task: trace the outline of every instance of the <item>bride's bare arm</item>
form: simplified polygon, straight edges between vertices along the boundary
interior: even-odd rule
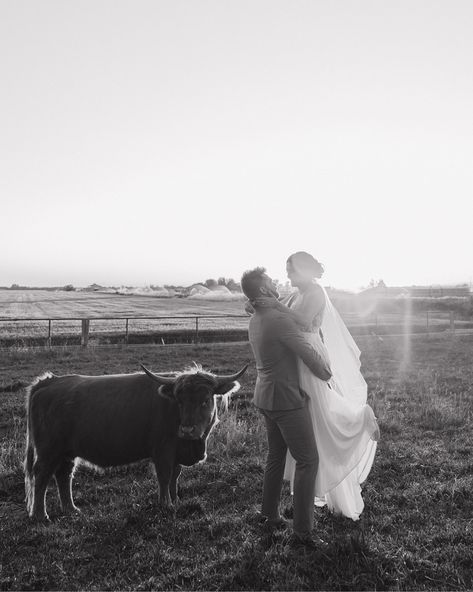
[[[283,301],[279,301],[275,300],[273,306],[282,312],[286,313],[300,326],[305,329],[310,329],[315,318],[322,310],[325,304],[325,298],[322,289],[318,286],[314,286],[314,288],[309,290],[303,294],[302,300],[297,310],[295,310],[289,307]]]

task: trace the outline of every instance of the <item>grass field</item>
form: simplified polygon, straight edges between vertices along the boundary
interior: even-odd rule
[[[327,549],[305,550],[291,548],[284,533],[267,534],[252,519],[260,498],[266,447],[263,426],[250,401],[255,378],[254,364],[242,382],[242,388],[212,434],[206,463],[184,470],[180,482],[182,499],[175,512],[161,510],[156,503],[157,483],[147,463],[98,473],[84,467],[77,472],[73,492],[84,516],[71,518],[61,517],[56,493],[51,486],[47,503],[53,522],[48,527],[29,524],[25,511],[21,464],[24,444],[24,386],[42,372],[94,374],[137,371],[141,362],[156,370],[179,369],[196,360],[212,371],[231,372],[252,358],[248,343],[128,348],[28,350],[18,349],[2,353],[0,360],[0,586],[2,590],[345,590],[470,590],[473,586],[473,420],[472,411],[473,387],[473,336],[432,335],[428,336],[382,337],[359,336],[364,373],[369,385],[369,399],[379,419],[382,436],[374,466],[363,490],[366,507],[359,522],[331,515],[324,509],[316,509],[316,530],[329,544]],[[288,516],[291,512],[291,499],[286,487],[281,505]]]
[[[0,347],[11,347],[57,345],[78,345],[81,341],[81,319],[90,318],[89,345],[108,345],[112,343],[140,343],[144,342],[169,343],[174,341],[195,342],[197,329],[203,341],[206,335],[210,338],[217,331],[232,339],[232,332],[238,331],[240,335],[247,330],[248,320],[241,301],[228,301],[196,300],[184,298],[158,298],[149,296],[78,292],[35,290],[0,290]],[[201,318],[206,316],[220,318]],[[47,319],[52,319],[50,326]],[[197,325],[194,317],[198,317]]]
[[[243,305],[241,301],[209,300],[202,300],[183,298],[158,298],[150,296],[136,295],[124,295],[95,292],[77,292],[37,290],[0,290],[0,318],[30,317],[41,318],[73,318],[94,317],[159,316],[203,314],[211,315],[222,314],[244,314]]]

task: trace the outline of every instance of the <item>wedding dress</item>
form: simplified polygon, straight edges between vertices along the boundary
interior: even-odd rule
[[[327,383],[317,378],[300,359],[299,362],[299,376],[301,388],[309,395],[310,402],[309,407],[313,423],[319,458],[319,465],[316,480],[314,504],[320,506],[326,505],[330,511],[357,521],[364,507],[360,484],[365,481],[372,467],[379,437],[379,429],[373,410],[367,403],[367,385],[360,371],[360,351],[324,289],[325,305],[323,312],[315,317],[311,333],[305,333],[316,350],[326,357],[332,370],[332,379]],[[284,477],[290,481],[292,492],[295,467],[295,462],[288,451]],[[289,306],[296,311],[302,299],[299,294]],[[323,340],[318,329],[322,331]]]

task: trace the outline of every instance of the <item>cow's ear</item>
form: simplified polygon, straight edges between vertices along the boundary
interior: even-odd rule
[[[171,399],[174,400],[173,385],[161,385],[158,390],[158,394],[167,399]]]
[[[238,381],[228,381],[230,382],[225,382],[222,384],[220,384],[214,392],[215,395],[226,395],[228,396],[238,391],[239,390],[241,385]]]

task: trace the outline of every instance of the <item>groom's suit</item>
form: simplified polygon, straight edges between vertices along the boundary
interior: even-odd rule
[[[257,309],[250,321],[249,328],[249,339],[254,353],[258,374],[255,388],[254,399],[255,405],[261,409],[274,410],[294,409],[304,406],[305,395],[300,391],[298,373],[298,358],[302,359],[312,372],[322,380],[329,380],[331,376],[330,369],[320,355],[306,339],[296,323],[285,312],[280,312],[273,308]]]
[[[310,532],[313,524],[313,510],[315,483],[318,463],[318,458],[313,427],[308,407],[308,397],[300,388],[298,374],[298,357],[302,360],[314,374],[323,380],[328,380],[331,376],[330,370],[322,358],[305,338],[297,325],[289,315],[272,308],[258,308],[250,320],[249,329],[249,338],[256,362],[257,376],[253,401],[263,414],[265,419],[268,438],[268,455],[264,478],[263,492],[262,513],[270,519],[279,517],[279,502],[282,486],[286,454],[288,448],[296,462],[296,469],[294,481],[294,531],[303,534]]]

